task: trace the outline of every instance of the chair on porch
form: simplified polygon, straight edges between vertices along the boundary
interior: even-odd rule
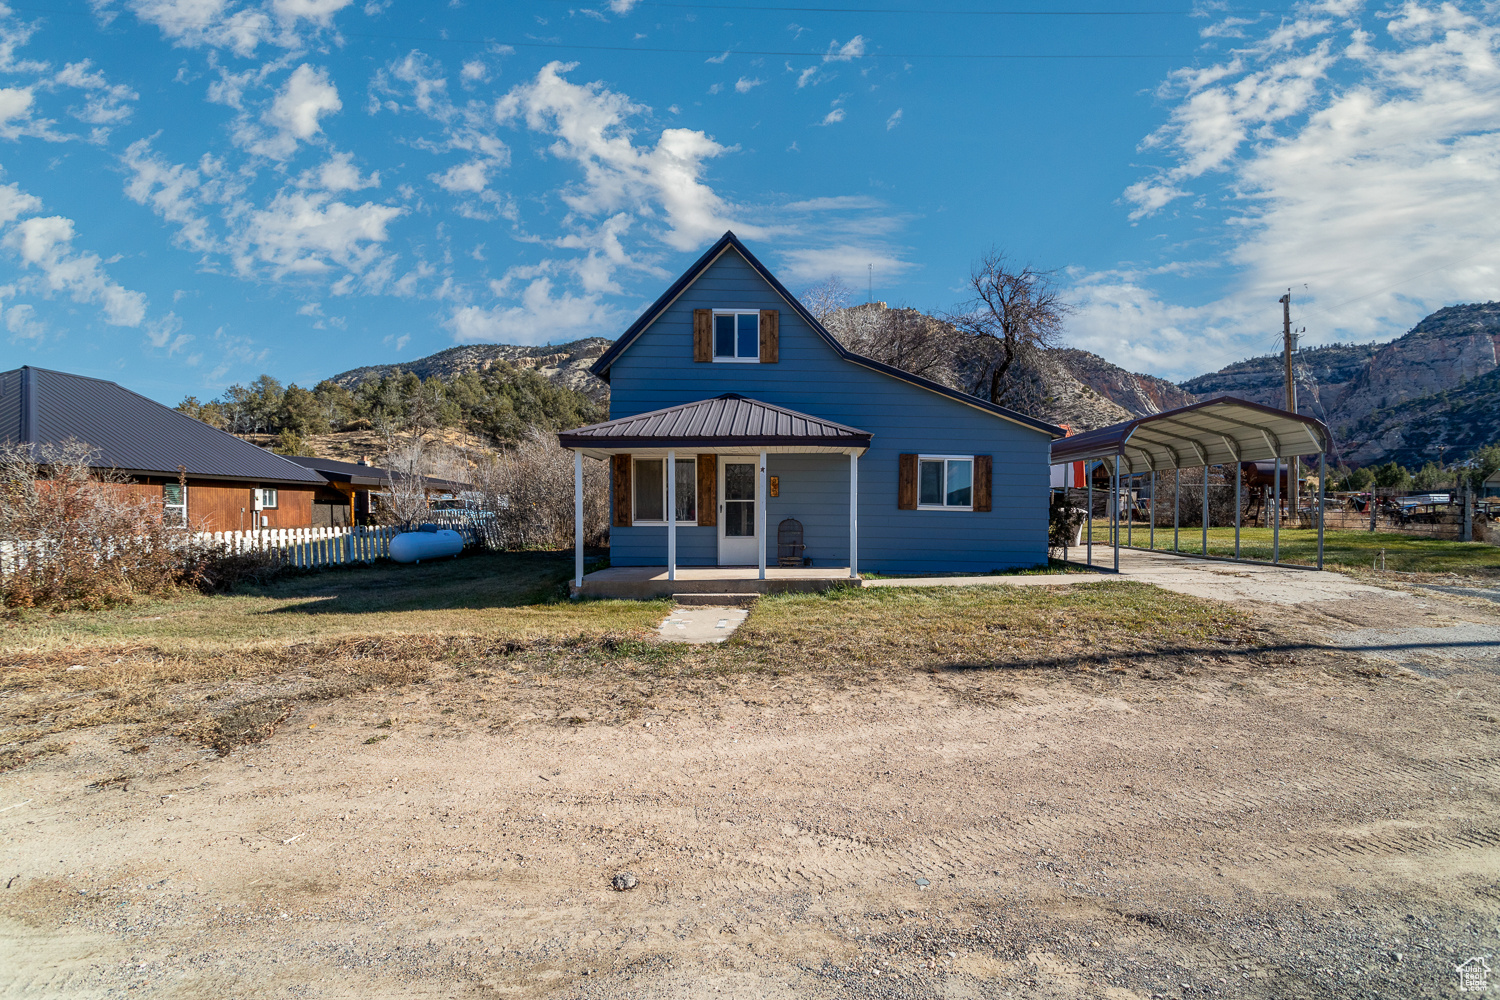
[[[803,526],[797,519],[787,518],[780,522],[778,526],[777,551],[777,565],[781,567],[795,567],[804,565],[804,554],[805,550]]]

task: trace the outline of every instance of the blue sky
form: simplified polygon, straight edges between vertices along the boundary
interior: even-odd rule
[[[1290,287],[1305,343],[1392,338],[1442,304],[1494,298],[1500,252],[1491,230],[1500,172],[1500,46],[1495,9],[1476,4],[1322,2],[1266,8],[1167,0],[1056,5],[852,0],[817,5],[630,1],[418,4],[347,0],[39,0],[0,9],[0,322],[5,367],[29,363],[110,378],[169,403],[266,372],[303,385],[357,365],[407,360],[463,342],[539,343],[617,333],[725,228],[733,227],[794,291],[835,273],[863,293],[871,265],[876,298],[935,311],[956,307],[971,260],[990,246],[1055,269],[1073,307],[1066,339],[1132,369],[1182,379],[1279,344],[1279,295]]]

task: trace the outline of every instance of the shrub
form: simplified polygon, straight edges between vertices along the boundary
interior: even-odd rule
[[[143,496],[132,489],[128,478],[114,471],[93,468],[94,454],[85,444],[73,441],[37,450],[16,446],[0,450],[0,595],[7,607],[96,608],[129,601],[134,595],[167,592],[186,581],[208,556],[185,527],[172,523],[159,497]]]
[[[574,466],[572,453],[558,445],[555,436],[534,431],[513,447],[482,463],[473,476],[480,507],[494,517],[503,548],[559,548],[571,545],[574,539]],[[585,458],[584,511],[585,543],[599,545],[607,534],[609,483],[606,463]]]

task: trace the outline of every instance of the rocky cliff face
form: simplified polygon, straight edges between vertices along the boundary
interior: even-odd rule
[[[596,400],[603,400],[608,395],[608,386],[587,371],[613,342],[603,338],[585,338],[562,345],[525,346],[496,344],[459,346],[407,363],[356,368],[332,377],[332,381],[350,389],[366,381],[382,378],[400,371],[413,373],[424,380],[431,377],[449,380],[467,371],[487,371],[501,360],[517,367],[533,369],[553,383],[585,393]]]
[[[1395,407],[1404,402],[1457,387],[1463,383],[1496,370],[1500,343],[1500,302],[1447,307],[1425,318],[1406,335],[1378,349],[1360,374],[1350,384],[1338,403],[1339,419],[1349,427],[1380,410]]]
[[[1106,361],[1097,355],[1077,349],[1058,349],[1050,352],[1072,376],[1129,414],[1135,416],[1149,415],[1191,404],[1198,398],[1196,394],[1170,382],[1148,375],[1133,373]]]
[[[1299,351],[1297,357],[1298,411],[1328,423],[1347,389],[1363,372],[1378,349],[1376,345],[1348,345],[1338,344]],[[1285,407],[1284,366],[1281,355],[1267,355],[1235,363],[1219,371],[1203,375],[1183,383],[1181,387],[1205,399],[1229,395],[1277,408]]]
[[[1471,448],[1495,442],[1500,436],[1488,410],[1500,410],[1500,384],[1490,377],[1500,370],[1500,302],[1450,306],[1429,315],[1401,338],[1383,345],[1337,345],[1300,351],[1296,357],[1299,411],[1324,421],[1333,431],[1341,460],[1361,465],[1395,460],[1412,465],[1464,457]],[[1240,362],[1183,383],[1183,387],[1204,397],[1232,395],[1279,408],[1284,403],[1284,377],[1281,356],[1271,355]]]

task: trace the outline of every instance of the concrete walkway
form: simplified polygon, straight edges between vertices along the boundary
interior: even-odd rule
[[[1178,593],[1227,601],[1262,601],[1289,604],[1387,594],[1382,588],[1359,583],[1340,573],[1299,568],[1191,558],[1167,553],[1121,549],[1120,575],[1111,572],[1113,551],[1096,549],[1095,565],[1106,572],[1011,576],[896,578],[863,581],[864,587],[902,587],[998,585],[1011,586],[1059,586],[1115,580],[1127,580],[1153,584]]]
[[[721,643],[748,617],[748,610],[740,607],[688,607],[678,606],[658,628],[659,635],[666,641],[698,644]]]

